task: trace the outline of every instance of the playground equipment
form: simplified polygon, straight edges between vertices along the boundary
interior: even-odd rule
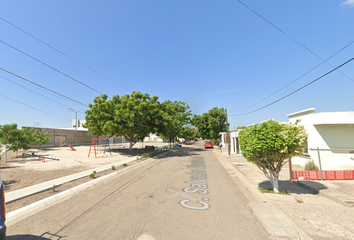
[[[97,154],[100,153],[106,154],[107,147],[108,145],[109,152],[111,156],[110,142],[108,138],[93,138],[91,141],[90,149],[88,154],[88,158],[90,156],[92,145],[95,153],[95,158],[97,158]]]
[[[71,146],[65,139],[63,136],[61,139],[60,137],[59,144],[59,149],[60,149],[65,145],[66,145],[74,151],[76,151],[76,149]]]
[[[62,148],[65,144],[64,145],[65,139],[65,137],[60,137],[59,142],[59,149],[63,149]]]
[[[29,154],[23,153],[23,156],[30,157],[38,157],[38,161],[43,160],[44,163],[46,159],[58,160],[59,162],[59,159],[55,158],[48,157],[46,156],[42,156],[33,154]]]

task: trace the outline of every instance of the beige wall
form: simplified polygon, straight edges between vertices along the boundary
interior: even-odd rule
[[[70,130],[72,129],[61,129],[47,128],[43,128],[35,127],[35,130],[40,132],[43,130],[49,133],[48,138],[49,136],[50,140],[46,145],[45,143],[44,147],[57,147],[59,146],[59,142],[60,136],[65,137],[65,139],[68,143],[72,145],[76,145],[75,130],[76,129]],[[91,135],[89,131],[82,130],[78,130],[77,133],[77,144],[80,145],[86,144],[87,145],[91,143],[92,138],[97,138],[97,136],[93,135]],[[99,136],[99,138],[110,138],[108,137],[110,136],[107,135],[103,136]],[[37,145],[31,145],[32,149],[33,148],[37,147]],[[120,138],[115,138],[114,142],[115,141],[119,139],[119,140],[122,138],[118,137]],[[57,139],[57,141],[54,140]]]

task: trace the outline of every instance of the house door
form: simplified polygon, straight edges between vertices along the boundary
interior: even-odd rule
[[[236,138],[236,153],[239,154],[240,154],[239,144],[239,140],[240,139]]]

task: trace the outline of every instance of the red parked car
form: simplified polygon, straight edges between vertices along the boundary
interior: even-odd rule
[[[213,148],[213,143],[212,145],[211,141],[207,141],[205,144],[205,148]]]

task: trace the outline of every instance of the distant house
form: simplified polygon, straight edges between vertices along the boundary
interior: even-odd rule
[[[151,133],[150,133],[148,137],[147,135],[144,139],[144,142],[163,142],[164,140],[155,134]]]
[[[71,127],[73,128],[77,127],[78,128],[84,128],[83,126],[86,122],[86,120],[73,119],[72,122]]]
[[[300,119],[299,125],[303,125],[308,134],[308,147],[306,153],[301,157],[294,157],[292,163],[300,165],[305,165],[307,161],[312,160],[319,166],[319,160],[320,158],[323,170],[331,170],[354,169],[354,154],[350,153],[350,151],[354,150],[354,112],[329,112],[315,113],[315,108],[311,108],[293,113],[287,115],[290,123],[294,123]]]
[[[233,129],[235,130],[231,130],[229,134],[230,134],[230,154],[241,154],[240,146],[239,141],[238,135],[239,133],[242,129]],[[222,148],[224,148],[228,149],[228,145],[227,132],[220,132],[221,136],[221,140]]]
[[[291,163],[303,166],[310,160],[314,160],[317,166],[319,166],[319,158],[321,161],[322,170],[335,170],[354,169],[354,147],[354,112],[331,112],[315,113],[315,108],[311,108],[286,115],[289,119],[289,123],[295,123],[299,121],[298,125],[303,125],[308,135],[308,146],[303,156],[293,158]],[[239,144],[238,134],[243,129],[236,129],[231,131],[230,132],[231,144],[230,154],[242,154]],[[227,149],[227,132],[221,132],[221,142],[223,148]]]

